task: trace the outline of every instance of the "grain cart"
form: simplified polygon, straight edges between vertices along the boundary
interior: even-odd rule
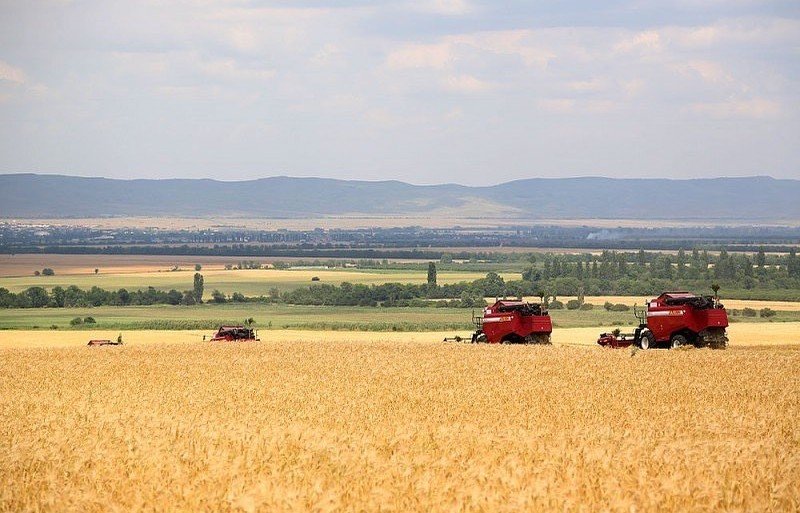
[[[473,321],[477,330],[471,336],[471,343],[480,343],[533,344],[551,344],[550,338],[552,331],[552,322],[546,308],[542,304],[511,300],[500,300],[492,305],[485,308],[482,316],[473,316]],[[444,340],[462,341],[461,337],[455,337]]]
[[[257,333],[254,329],[240,325],[232,326],[223,326],[225,325],[219,327],[218,331],[211,339],[211,341],[260,341],[257,337]]]
[[[699,296],[686,292],[665,292],[656,298],[648,302],[643,310],[634,307],[634,312],[639,321],[639,326],[631,333],[620,333],[619,329],[609,333],[602,333],[597,341],[601,346],[614,348],[635,345],[642,349],[647,349],[662,346],[676,348],[687,345],[698,347],[710,347],[714,349],[725,349],[728,344],[726,329],[728,325],[728,317],[725,309],[718,299],[710,296]]]

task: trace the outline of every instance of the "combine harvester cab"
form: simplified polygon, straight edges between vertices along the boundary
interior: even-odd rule
[[[257,333],[254,329],[247,327],[238,325],[236,326],[220,326],[216,334],[211,339],[212,342],[219,341],[261,341],[257,337]]]
[[[494,304],[484,309],[482,317],[472,317],[477,329],[472,336],[472,343],[485,342],[489,343],[530,344],[551,344],[552,321],[545,307],[540,304],[509,300],[499,300]]]
[[[633,334],[620,334],[618,329],[611,333],[602,333],[597,343],[605,347],[623,347],[635,345],[643,349],[647,349],[659,346],[673,348],[690,345],[697,347],[710,347],[714,349],[725,349],[728,344],[726,329],[728,325],[727,313],[723,305],[716,298],[709,296],[699,296],[686,292],[665,292],[656,298],[648,302],[645,310],[634,311],[641,322]]]

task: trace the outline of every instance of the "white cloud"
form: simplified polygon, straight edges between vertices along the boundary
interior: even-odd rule
[[[552,52],[535,43],[532,39],[536,32],[529,30],[509,30],[505,31],[494,31],[473,33],[461,36],[455,36],[451,38],[451,42],[475,48],[491,54],[517,56],[528,66],[546,67],[555,56]]]
[[[14,83],[21,84],[25,83],[27,79],[26,74],[19,68],[13,66],[4,61],[0,61],[0,80]]]
[[[228,80],[254,80],[258,81],[273,78],[275,75],[275,70],[263,68],[244,67],[237,61],[233,59],[222,60],[202,61],[198,63],[199,69],[205,74]]]
[[[591,79],[574,81],[568,83],[567,86],[571,90],[579,92],[595,92],[603,90],[607,87],[607,82],[604,80],[596,77]]]
[[[493,31],[469,33],[442,37],[434,43],[407,43],[390,51],[386,58],[386,66],[390,69],[397,70],[419,68],[443,69],[452,67],[459,61],[476,60],[488,62],[499,56],[510,56],[519,58],[526,66],[545,68],[555,56],[551,51],[533,42],[533,32],[526,30],[512,30],[510,31]]]
[[[454,107],[446,112],[443,117],[447,121],[461,121],[464,117],[464,110],[460,107]]]
[[[394,70],[398,70],[418,68],[428,68],[441,69],[446,67],[453,62],[453,56],[451,53],[451,46],[447,43],[438,43],[436,44],[407,44],[393,51],[387,56],[386,63],[387,67]]]
[[[645,86],[645,82],[640,78],[634,78],[634,79],[622,81],[620,85],[625,94],[629,96],[634,96],[641,92]]]
[[[479,79],[470,75],[463,74],[461,75],[457,75],[449,76],[444,80],[443,85],[444,89],[455,92],[464,93],[479,93],[491,90],[494,87],[490,83]]]
[[[239,50],[247,51],[256,49],[260,45],[260,40],[254,27],[245,25],[239,25],[231,28],[228,32],[228,38],[233,47]]]
[[[614,47],[614,51],[625,53],[633,52],[644,53],[653,53],[660,52],[663,48],[663,43],[661,34],[655,30],[648,30],[626,37],[617,43]]]
[[[594,114],[606,114],[613,111],[617,108],[617,103],[611,100],[599,99],[551,98],[542,98],[536,101],[537,107],[543,111],[562,114],[572,113],[577,115]]]
[[[730,83],[734,81],[733,77],[727,71],[721,64],[713,61],[695,59],[684,63],[675,65],[675,69],[681,73],[699,76],[703,81],[711,83]]]
[[[537,104],[540,109],[546,111],[560,113],[572,112],[575,108],[577,102],[573,99],[565,98],[545,98],[537,100]]]
[[[746,100],[739,100],[733,99],[721,102],[697,103],[692,105],[691,109],[696,113],[717,118],[743,118],[760,119],[775,118],[781,114],[781,104],[775,101],[763,98],[755,98]]]
[[[410,5],[412,9],[420,11],[452,16],[466,15],[474,11],[475,7],[468,0],[419,0],[411,3]]]
[[[116,67],[124,72],[134,74],[159,75],[165,73],[169,67],[170,56],[165,53],[153,52],[112,52],[110,56]]]

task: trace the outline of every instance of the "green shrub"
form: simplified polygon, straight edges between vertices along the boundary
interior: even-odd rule
[[[624,311],[628,311],[630,310],[630,306],[625,304],[619,303],[611,306],[610,311],[620,312]]]
[[[755,309],[747,307],[746,307],[742,309],[742,315],[745,317],[756,317],[757,313]]]
[[[759,311],[759,316],[763,318],[769,318],[774,317],[777,313],[777,312],[769,308],[764,308]]]
[[[42,275],[47,276],[51,276],[55,275],[55,273],[53,269],[51,268],[44,268],[41,273]]]
[[[614,305],[610,302],[606,301],[603,306],[606,311],[612,311]]]
[[[79,317],[75,317],[70,321],[70,325],[73,326],[77,326],[83,324],[83,318]]]
[[[581,305],[581,302],[576,299],[573,299],[566,302],[566,308],[569,310],[576,310],[580,309]]]
[[[554,310],[559,310],[564,309],[564,303],[558,300],[552,300],[554,301],[550,302],[548,308]]]
[[[89,316],[88,316],[83,319],[83,323],[86,324],[95,324],[96,322],[96,321],[93,317]]]
[[[589,303],[583,303],[580,308],[580,310],[586,311],[591,310],[593,310],[594,306],[593,304]]]

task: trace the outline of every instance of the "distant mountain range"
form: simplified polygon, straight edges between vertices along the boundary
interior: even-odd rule
[[[377,182],[312,178],[271,177],[256,180],[231,182],[206,179],[124,180],[53,175],[0,174],[0,218],[62,218],[136,216],[293,218],[344,215],[436,215],[447,211],[449,216],[518,218],[522,220],[549,219],[638,219],[761,220],[800,219],[800,180],[777,179],[766,177],[726,178],[682,180],[650,179],[619,179],[592,177],[555,179],[533,178],[484,187],[474,187],[452,184],[423,186],[394,181]]]

